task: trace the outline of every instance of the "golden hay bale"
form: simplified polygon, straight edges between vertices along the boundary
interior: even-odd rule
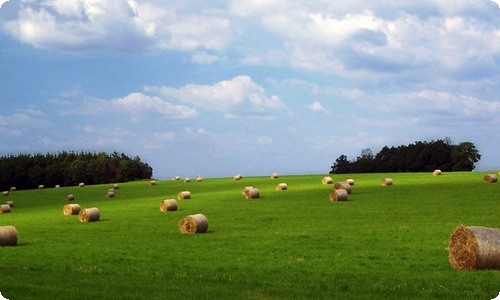
[[[496,183],[498,179],[496,175],[497,174],[488,174],[483,177],[483,181],[486,183]]]
[[[196,176],[196,180],[197,182],[201,182],[202,181],[202,177],[200,176]]]
[[[63,214],[66,215],[75,215],[79,214],[81,210],[81,206],[78,204],[66,204],[68,205],[64,205],[63,210]]]
[[[334,202],[339,201],[347,201],[348,199],[348,192],[344,189],[335,189],[337,190],[333,190],[330,194],[330,201]]]
[[[353,186],[355,183],[354,179],[349,178],[351,179],[347,179],[345,182],[349,184],[351,186]]]
[[[186,234],[203,233],[207,231],[208,227],[208,221],[205,215],[201,214],[195,214],[193,215],[189,215],[181,219],[179,223],[179,229],[182,234]]]
[[[165,199],[160,202],[160,209],[162,212],[169,211],[177,211],[178,207],[177,202],[175,199]]]
[[[157,184],[157,181],[155,180],[150,180],[149,183],[150,186],[153,186]]]
[[[11,206],[8,204],[0,204],[0,213],[10,213],[11,211]]]
[[[243,196],[244,195],[245,195],[248,190],[253,189],[253,187],[251,186],[247,186],[243,188],[241,192]]]
[[[180,180],[180,176],[175,176],[174,175],[173,180]]]
[[[14,208],[14,202],[11,200],[7,201],[4,203],[8,205],[12,208],[13,206]]]
[[[241,174],[237,174],[234,176],[234,180],[241,180],[242,179],[242,175]]]
[[[11,186],[13,187],[10,187],[10,191],[16,191],[16,187],[15,186]]]
[[[178,193],[178,199],[181,200],[190,199],[191,197],[191,193],[188,191],[182,191]]]
[[[344,189],[349,194],[353,193],[352,192],[352,188],[351,185],[346,182],[338,182],[334,184],[334,190]]]
[[[113,191],[107,191],[106,194],[106,198],[114,198],[115,196],[115,192]]]
[[[39,184],[41,185],[38,185],[38,189],[44,189],[44,185],[43,184]]]
[[[18,241],[18,236],[16,228],[13,226],[0,226],[0,246],[16,246]]]
[[[381,184],[385,186],[392,185],[393,185],[393,179],[391,178],[385,178],[383,179],[382,179],[381,183],[383,183]]]
[[[119,189],[120,187],[118,183],[116,183],[112,185],[112,189]]]
[[[7,191],[3,191],[3,195],[5,196],[9,196],[9,193],[11,192]]]
[[[73,194],[70,194],[66,195],[66,200],[69,201],[73,201],[74,199],[74,195]]]
[[[275,190],[278,191],[282,191],[287,190],[287,184],[285,183],[278,183],[280,184],[276,185]]]
[[[326,176],[322,178],[322,184],[327,185],[327,184],[331,184],[333,183],[333,179],[331,177],[327,176]]]
[[[184,180],[185,183],[187,183],[191,182],[191,179],[189,177],[185,177]]]
[[[91,208],[89,208],[81,210],[79,213],[79,219],[82,223],[98,221],[100,217],[100,211],[95,207]]]
[[[250,188],[245,191],[244,195],[246,199],[253,199],[260,198],[260,193],[258,189],[254,188]]]
[[[433,176],[437,176],[442,175],[442,171],[439,169],[437,169],[433,171]]]
[[[455,229],[450,238],[449,247],[449,261],[452,267],[456,269],[466,269],[470,270],[477,269],[500,269],[500,229],[496,228],[491,228],[476,226],[469,226],[469,227],[461,225]]]
[[[80,187],[84,187],[85,186],[84,182],[80,182],[78,186]]]
[[[277,173],[272,173],[271,175],[271,179],[275,179],[279,177]]]

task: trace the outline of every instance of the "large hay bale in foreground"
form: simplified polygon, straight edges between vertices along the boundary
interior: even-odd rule
[[[189,215],[180,220],[179,225],[179,229],[182,234],[186,234],[203,233],[207,231],[208,227],[208,220],[205,215],[201,214],[195,214],[193,215]]]
[[[245,190],[244,195],[246,199],[253,199],[260,198],[260,191],[256,188],[252,188]]]
[[[382,184],[382,185],[386,186],[393,185],[393,179],[391,178],[384,178],[384,180],[383,178],[381,182]]]
[[[100,218],[100,212],[98,208],[94,207],[93,208],[89,208],[81,210],[79,214],[79,218],[80,222],[84,223],[89,222],[94,222],[99,220]]]
[[[16,228],[13,226],[0,226],[0,246],[16,246],[18,241],[18,236]]]
[[[63,210],[63,214],[66,215],[75,215],[79,214],[81,210],[81,206],[78,204],[66,204],[68,205],[64,205]]]
[[[160,209],[162,212],[169,211],[177,211],[178,207],[177,202],[175,199],[165,199],[160,202]]]
[[[182,191],[178,193],[178,199],[181,200],[191,199],[191,193],[188,191]]]
[[[449,248],[449,260],[452,267],[456,269],[465,269],[469,270],[478,269],[500,269],[500,229],[476,226],[461,226],[457,227],[450,237]]]
[[[439,169],[437,169],[433,171],[433,176],[437,176],[442,175],[442,171]]]
[[[0,213],[10,213],[11,211],[11,206],[8,204],[0,204]]]
[[[348,199],[348,192],[344,189],[335,189],[337,190],[333,190],[330,194],[330,201],[334,202],[341,201],[347,201]]]
[[[243,196],[244,195],[245,195],[248,190],[253,189],[253,187],[251,186],[247,186],[243,188],[241,192]]]
[[[347,193],[350,194],[352,193],[352,188],[350,184],[346,182],[338,182],[334,184],[334,190],[342,189],[346,190]]]
[[[488,174],[483,177],[483,181],[486,183],[496,183],[498,180],[497,176],[495,175],[497,174]]]
[[[287,190],[287,184],[285,183],[279,183],[275,188],[276,191],[282,191]]]

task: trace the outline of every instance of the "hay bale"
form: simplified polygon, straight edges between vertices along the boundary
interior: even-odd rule
[[[78,204],[66,204],[68,205],[64,205],[63,210],[63,214],[66,215],[75,215],[79,214],[81,210],[81,206]]]
[[[13,187],[10,187],[10,191],[16,191],[16,187],[15,186],[11,186]]]
[[[173,180],[180,180],[180,176],[175,176],[174,175]]]
[[[253,187],[251,186],[247,186],[243,188],[241,192],[243,196],[244,195],[245,195],[248,190],[253,189]]]
[[[175,199],[165,199],[160,202],[160,209],[162,212],[169,211],[177,211],[178,207],[177,202]]]
[[[191,193],[188,191],[182,191],[178,193],[178,200],[182,200],[191,199]]]
[[[349,178],[351,179],[347,179],[345,182],[349,184],[351,186],[353,186],[355,183],[354,179]]]
[[[120,188],[118,183],[116,183],[112,185],[112,189],[119,189]]]
[[[322,184],[325,185],[331,184],[333,183],[333,179],[331,177],[327,176],[326,176],[322,178]]]
[[[382,184],[382,185],[386,186],[393,185],[393,179],[391,178],[384,178],[384,180],[383,178],[381,182]]]
[[[279,177],[277,173],[272,173],[271,175],[271,179],[277,179]]]
[[[347,201],[348,199],[348,192],[344,189],[334,189],[330,194],[330,201],[334,202],[341,201]]]
[[[476,226],[469,226],[469,227],[461,225],[455,229],[450,238],[449,247],[449,262],[453,268],[462,270],[463,269],[471,270],[476,269],[500,269],[500,229],[496,228],[491,228]]]
[[[189,215],[181,219],[179,223],[179,229],[182,234],[186,234],[203,233],[207,231],[208,227],[208,221],[205,215],[201,214],[195,214],[193,215]]]
[[[200,176],[196,176],[196,182],[201,182],[202,181],[202,177]]]
[[[3,191],[3,196],[9,196],[9,193],[11,192],[7,191]]]
[[[80,187],[84,187],[85,186],[84,182],[80,182],[78,186]]]
[[[260,191],[256,188],[250,188],[245,191],[244,195],[246,199],[253,199],[260,198]]]
[[[8,204],[0,204],[0,213],[10,213],[11,211],[11,206]]]
[[[157,184],[157,181],[155,180],[150,180],[149,183],[150,186],[153,186]]]
[[[79,219],[82,223],[98,221],[100,217],[100,210],[99,212],[98,208],[92,207],[94,208],[89,208],[81,210],[79,213]]]
[[[497,174],[488,174],[484,176],[483,179],[484,182],[489,184],[492,183],[496,183],[498,180],[497,176],[495,175]]]
[[[54,188],[60,188],[60,185],[58,184],[54,186],[56,187]]]
[[[278,191],[282,191],[287,190],[287,184],[285,183],[278,183],[280,184],[276,185],[275,190]]]
[[[66,195],[66,200],[69,201],[73,201],[74,199],[74,195],[73,194],[70,194]]]
[[[106,198],[114,198],[115,196],[115,192],[113,191],[109,191],[109,189],[106,193]]]
[[[346,182],[338,182],[334,184],[334,190],[344,189],[349,194],[353,193],[352,192],[352,188],[351,185]]]
[[[184,183],[188,183],[192,181],[191,180],[189,177],[185,177],[184,179]]]
[[[242,179],[242,175],[241,174],[237,174],[234,176],[234,180],[241,180]]]
[[[433,171],[433,176],[438,176],[442,175],[442,171],[439,169],[437,169]]]
[[[13,206],[14,208],[14,202],[11,200],[7,201],[4,203],[8,205],[12,208]]]
[[[39,184],[41,185],[38,185],[38,189],[44,189],[44,185],[43,184]]]
[[[13,226],[0,226],[0,246],[16,246],[18,242],[18,236],[16,228]]]

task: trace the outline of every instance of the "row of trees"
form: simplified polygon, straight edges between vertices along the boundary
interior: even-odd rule
[[[481,156],[473,143],[469,142],[463,142],[457,145],[452,144],[450,139],[427,142],[418,141],[408,145],[403,145],[396,147],[384,147],[374,156],[370,148],[363,149],[360,156],[355,160],[349,161],[345,155],[339,156],[331,167],[330,174],[349,173],[393,172],[430,172],[436,169],[440,169],[443,171],[472,171],[475,167],[475,163],[479,161]]]
[[[42,184],[46,186],[53,186],[57,185],[66,186],[78,185],[81,181],[87,184],[95,184],[130,181],[130,180],[151,179],[153,169],[146,163],[142,162],[138,156],[131,158],[122,153],[114,152],[110,154],[102,152],[82,152],[77,153],[73,152],[65,152],[41,154],[27,154],[11,155],[0,157],[0,189],[5,190],[15,186],[18,189],[28,189],[35,188]]]

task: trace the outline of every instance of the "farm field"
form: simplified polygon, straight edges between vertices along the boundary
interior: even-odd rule
[[[10,300],[39,299],[335,299],[494,299],[500,292],[500,270],[456,271],[448,263],[448,245],[450,235],[458,225],[500,227],[500,183],[484,184],[482,172],[446,172],[440,176],[424,173],[368,174],[331,175],[334,182],[352,178],[356,181],[346,202],[331,202],[328,197],[333,186],[321,184],[322,175],[283,175],[276,179],[265,177],[245,177],[238,181],[228,178],[207,178],[200,182],[161,180],[152,187],[145,181],[121,183],[115,198],[106,199],[105,194],[110,185],[52,188],[12,192],[3,199],[15,201],[11,213],[0,214],[0,226],[14,225],[18,232],[18,245],[14,247],[0,247],[0,293]],[[98,222],[80,223],[76,215],[63,215],[66,194],[73,194],[82,208],[98,207],[101,215]],[[202,234],[184,235],[179,233],[178,223],[186,215],[203,213],[209,221],[208,231]],[[160,212],[160,200],[177,197],[177,193],[184,190],[191,191],[192,199],[178,201],[178,211]],[[260,190],[262,198],[246,200],[240,192],[244,186],[254,186]],[[380,182],[385,176],[394,179],[393,186],[382,186]],[[289,189],[276,192],[275,185],[286,182]]]

